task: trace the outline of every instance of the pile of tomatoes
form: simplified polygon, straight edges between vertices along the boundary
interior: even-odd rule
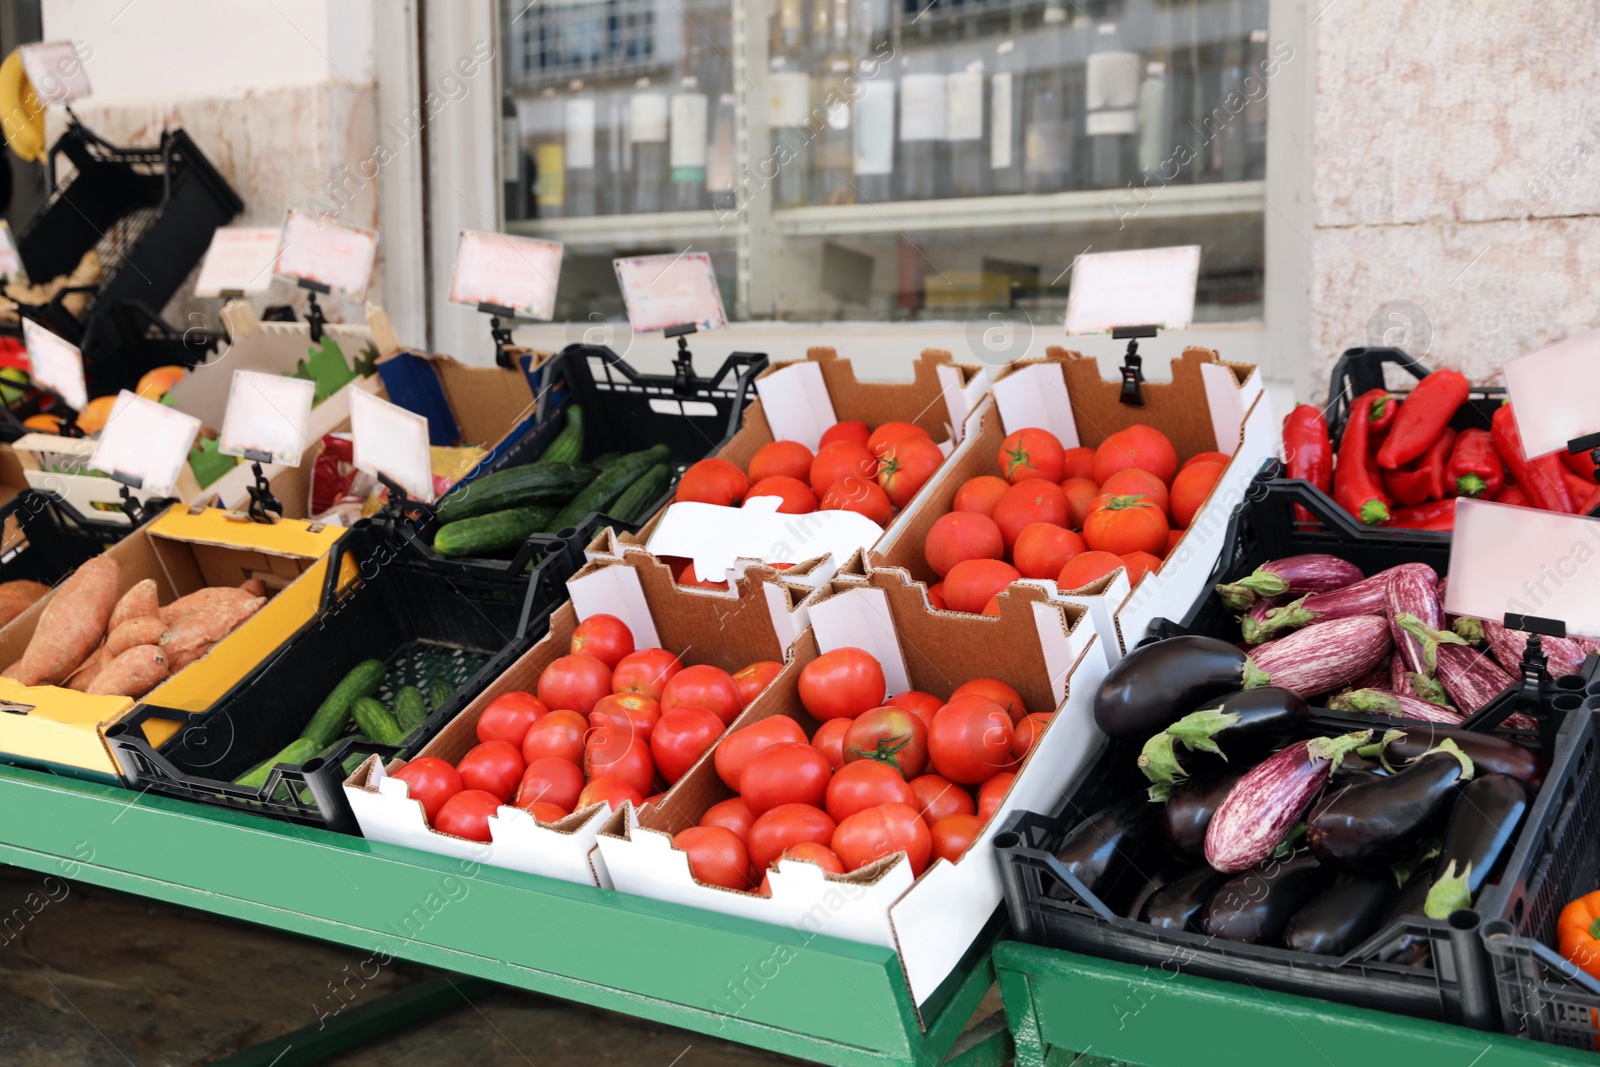
[[[475,727],[479,742],[453,766],[443,758],[424,756],[411,761],[393,776],[405,781],[434,830],[475,841],[490,841],[488,819],[504,803],[524,808],[540,822],[551,823],[603,801],[616,808],[625,800],[639,806],[654,800],[688,770],[783,667],[773,660],[753,663],[733,674],[709,665],[685,666],[675,654],[660,648],[635,649],[631,630],[617,617],[598,613],[575,627],[570,654],[555,659],[541,673],[534,693],[515,691],[496,697],[483,711]]]
[[[770,895],[767,873],[782,858],[812,862],[837,875],[852,871],[903,851],[917,876],[936,858],[957,862],[999,807],[1022,761],[1052,717],[1048,712],[1027,713],[1015,688],[994,678],[975,679],[956,688],[947,701],[915,689],[888,698],[882,665],[862,648],[841,648],[822,654],[803,668],[798,681],[799,703],[821,724],[808,739],[799,721],[779,713],[731,732],[717,746],[712,757],[717,775],[736,795],[709,808],[696,825],[673,836],[674,846],[688,853],[691,872],[701,883]]]
[[[933,522],[924,542],[924,559],[941,580],[928,589],[934,606],[969,613],[998,614],[997,594],[1020,578],[1053,579],[1062,590],[1076,590],[1120,568],[1126,568],[1132,585],[1161,565],[1226,469],[1229,457],[1217,451],[1196,454],[1181,465],[1171,440],[1151,426],[1138,424],[1110,435],[1098,448],[1066,448],[1047,430],[1027,427],[1006,436],[997,456],[1000,474],[971,477],[956,490],[952,511]]]

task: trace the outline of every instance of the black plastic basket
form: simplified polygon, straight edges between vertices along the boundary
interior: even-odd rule
[[[447,561],[435,557],[407,527],[384,516],[358,522],[330,553],[321,609],[304,627],[207,710],[195,714],[142,703],[105,734],[128,786],[208,804],[262,813],[359,836],[359,830],[342,792],[342,761],[353,752],[375,752],[405,758],[423,746],[496,676],[547,632],[551,613],[567,598],[565,582],[583,563],[578,540],[534,535],[513,562]],[[389,689],[442,677],[457,688],[399,747],[359,743],[352,723],[343,748],[298,767],[279,765],[259,790],[237,786],[232,780],[293,742],[323,699],[354,666],[368,659],[382,659],[390,669]],[[149,744],[141,726],[155,720],[184,725],[159,750]],[[354,563],[360,576],[341,591],[336,586],[343,559]]]
[[[0,527],[14,522],[21,536],[0,546],[0,581],[30,580],[53,585],[135,529],[131,524],[89,521],[63,500],[49,493],[26,488],[0,508]]]
[[[1350,405],[1355,398],[1373,389],[1385,389],[1403,400],[1410,390],[1389,388],[1385,368],[1391,365],[1418,382],[1433,370],[1400,348],[1348,348],[1340,356],[1331,373],[1328,400],[1325,412],[1331,438],[1336,450],[1348,419]],[[1468,428],[1489,429],[1493,412],[1500,406],[1506,395],[1503,387],[1475,386],[1470,390],[1468,402],[1459,409],[1449,425],[1457,431]]]

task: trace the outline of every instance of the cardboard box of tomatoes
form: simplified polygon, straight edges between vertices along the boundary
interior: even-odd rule
[[[920,587],[892,571],[841,575],[806,599],[811,629],[797,640],[791,661],[718,743],[656,804],[615,814],[598,836],[599,851],[616,889],[788,927],[801,939],[824,935],[894,947],[902,959],[914,1002],[925,1005],[945,981],[1003,900],[991,838],[1009,810],[1059,795],[1100,743],[1089,704],[1107,667],[1085,610],[1050,600],[1042,590],[1018,585],[1001,597],[997,618],[931,610]]]

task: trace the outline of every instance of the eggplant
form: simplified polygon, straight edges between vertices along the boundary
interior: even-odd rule
[[[1243,754],[1275,750],[1296,733],[1310,710],[1304,698],[1286,689],[1270,686],[1243,690],[1204,703],[1203,707],[1184,716],[1148,741],[1136,761],[1141,770],[1156,785],[1168,788],[1191,772],[1178,761],[1178,744],[1192,754],[1202,754],[1199,759],[1184,758],[1203,767],[1206,755],[1225,761]]]
[[[1548,771],[1548,763],[1540,754],[1516,742],[1497,735],[1428,724],[1388,730],[1376,745],[1362,751],[1363,755],[1380,756],[1392,764],[1415,759],[1449,738],[1472,760],[1477,775],[1508,775],[1522,781],[1534,792],[1540,788]]]
[[[1193,862],[1202,862],[1205,857],[1205,839],[1207,828],[1219,805],[1243,775],[1243,771],[1202,778],[1191,778],[1175,786],[1161,809],[1156,822],[1156,829],[1167,850],[1175,856]]]
[[[1246,688],[1274,685],[1310,697],[1342,689],[1362,677],[1389,654],[1392,642],[1387,622],[1378,616],[1357,616],[1330,622],[1319,623],[1254,649],[1245,668]]]
[[[1398,894],[1394,877],[1385,873],[1357,877],[1332,886],[1312,898],[1291,917],[1283,933],[1284,947],[1312,954],[1341,956],[1357,946],[1378,929],[1391,900]]]
[[[1203,910],[1202,929],[1206,934],[1227,940],[1250,943],[1276,942],[1293,915],[1331,879],[1331,872],[1319,864],[1309,852],[1301,851],[1286,860],[1272,860],[1228,878],[1214,893]]]
[[[1103,898],[1127,870],[1135,866],[1148,841],[1157,810],[1142,794],[1133,794],[1090,816],[1069,832],[1055,852],[1055,857],[1065,868],[1079,879],[1090,893]],[[1058,899],[1065,898],[1069,890],[1060,883],[1051,887],[1049,895]]]
[[[1387,661],[1381,662],[1370,670],[1367,674],[1351,683],[1350,689],[1358,689],[1377,688],[1382,689],[1387,687],[1390,675],[1390,667],[1393,657],[1391,656]]]
[[[1148,736],[1171,724],[1176,710],[1199,708],[1203,702],[1249,686],[1243,681],[1247,658],[1238,648],[1220,639],[1187,634],[1138,647],[1113,666],[1103,679],[1094,701],[1095,724],[1109,737]]]
[[[1497,665],[1491,657],[1464,645],[1444,644],[1437,648],[1437,677],[1451,697],[1453,704],[1466,715],[1471,715],[1512,685],[1515,679]]]
[[[1139,880],[1132,893],[1112,907],[1114,911],[1125,918],[1138,920],[1142,914],[1147,901],[1162,889],[1189,873],[1189,865],[1167,860],[1154,868],[1154,872]]]
[[[1437,644],[1442,641],[1464,643],[1463,639],[1451,632],[1443,631],[1443,615],[1438,593],[1438,574],[1426,564],[1414,563],[1390,568],[1384,613],[1389,622],[1398,668],[1405,672],[1421,674],[1431,678],[1434,674]]]
[[[1352,563],[1329,554],[1311,553],[1282,558],[1262,564],[1250,575],[1236,582],[1217,585],[1216,591],[1226,606],[1235,611],[1245,611],[1253,605],[1257,597],[1308,594],[1335,590],[1361,580],[1362,572]]]
[[[1418,697],[1376,688],[1348,690],[1329,699],[1326,707],[1334,711],[1402,718],[1415,721],[1436,722],[1448,725],[1459,724],[1465,718],[1453,708],[1440,706]]]
[[[1432,883],[1431,871],[1422,871],[1407,881],[1395,896],[1375,929],[1382,930],[1403,920],[1423,918],[1426,898]],[[1382,962],[1414,965],[1422,962],[1431,954],[1431,943],[1428,937],[1409,934],[1402,934],[1383,947],[1378,957]]]
[[[1338,767],[1334,769],[1327,788],[1334,789],[1358,782],[1387,776],[1391,773],[1380,760],[1349,752],[1342,758]]]
[[[1574,637],[1561,638],[1541,636],[1541,646],[1547,659],[1547,668],[1552,677],[1579,673],[1583,662],[1589,653],[1595,651],[1597,643],[1590,639]],[[1501,624],[1492,620],[1483,620],[1481,624],[1489,651],[1498,663],[1513,675],[1519,675],[1529,635],[1524,632],[1509,630]]]
[[[1529,810],[1529,795],[1524,783],[1508,775],[1488,774],[1468,785],[1461,793],[1449,820],[1423,913],[1434,919],[1444,919],[1457,910],[1470,908],[1478,892],[1500,864]]]
[[[1201,916],[1206,905],[1226,876],[1205,867],[1201,867],[1159,889],[1148,898],[1140,915],[1140,920],[1162,930],[1199,932]]]
[[[1306,843],[1320,862],[1332,868],[1358,873],[1377,873],[1411,854],[1422,837],[1440,822],[1460,783],[1471,780],[1474,769],[1471,760],[1448,738],[1392,776],[1351,784],[1323,798],[1313,809],[1306,822]]]
[[[1301,628],[1310,624],[1364,615],[1384,615],[1387,604],[1387,591],[1391,571],[1385,571],[1341,588],[1307,595],[1282,607],[1268,612],[1264,620],[1241,625],[1246,642],[1254,644],[1269,640],[1284,632]]]
[[[1331,738],[1319,737],[1293,743],[1245,774],[1218,807],[1208,826],[1205,841],[1206,862],[1225,874],[1246,870],[1266,859],[1309,808],[1342,756],[1370,742],[1371,730]]]

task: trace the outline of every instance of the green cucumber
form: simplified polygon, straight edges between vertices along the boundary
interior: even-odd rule
[[[383,745],[397,746],[403,741],[403,733],[394,718],[383,704],[371,697],[359,697],[353,702],[351,710],[358,725],[364,733],[376,743]]]
[[[438,520],[445,524],[510,508],[543,504],[558,505],[566,502],[590,484],[600,472],[599,468],[581,464],[540,462],[511,468],[481,477],[457,487],[444,497],[436,509]]]
[[[658,444],[644,450],[625,455],[608,467],[564,507],[547,529],[553,532],[574,526],[591,512],[605,511],[626,489],[654,466],[668,461],[669,451],[666,445]]]
[[[623,453],[617,452],[607,452],[594,459],[590,465],[594,466],[603,470],[622,457]]]
[[[394,702],[395,719],[401,732],[408,735],[425,721],[429,710],[422,691],[414,686],[405,686],[396,695]]]
[[[516,550],[531,534],[541,532],[550,521],[552,514],[551,509],[538,507],[518,507],[447,523],[438,530],[434,539],[434,552],[443,557],[480,556]]]
[[[252,768],[236,779],[234,783],[247,788],[259,789],[265,784],[270,773],[275,766],[280,763],[298,766],[308,761],[316,755],[321,747],[312,739],[303,736],[291,742],[273,756]]]
[[[323,749],[342,733],[349,718],[351,706],[357,698],[372,696],[382,684],[386,674],[384,664],[378,660],[367,660],[359,664],[346,675],[328,696],[302,731],[301,737],[314,743],[313,752]]]
[[[576,404],[571,404],[566,411],[566,424],[556,438],[536,460],[536,464],[563,463],[576,463],[581,456],[584,437],[583,410]]]
[[[612,516],[622,522],[637,523],[648,517],[650,508],[670,486],[672,479],[672,470],[667,464],[661,463],[652,467],[630,485],[612,504],[609,511]]]
[[[440,708],[453,695],[455,688],[441,679],[434,679],[428,683],[428,699],[431,711]]]

